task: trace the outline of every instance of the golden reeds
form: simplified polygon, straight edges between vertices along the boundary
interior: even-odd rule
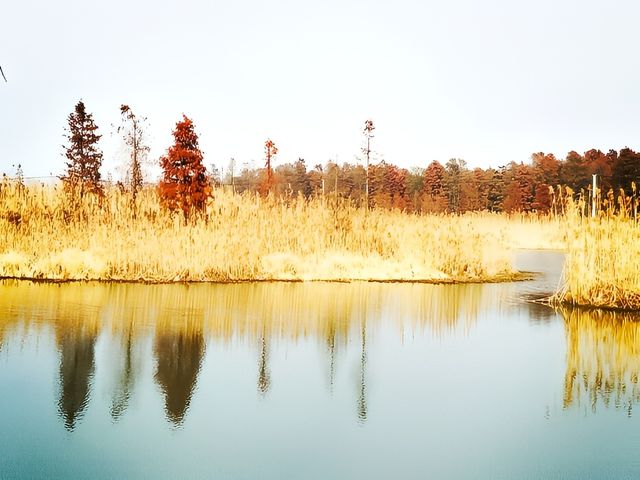
[[[96,279],[159,282],[182,281],[319,280],[489,281],[513,277],[510,248],[519,246],[517,237],[532,239],[533,232],[549,231],[546,242],[557,243],[557,229],[552,220],[537,220],[524,216],[508,217],[486,213],[461,215],[417,215],[378,209],[367,211],[344,202],[319,198],[307,200],[302,198],[266,199],[251,194],[237,195],[217,188],[207,205],[206,212],[184,221],[183,216],[163,209],[154,188],[143,189],[133,203],[130,194],[115,187],[106,188],[103,198],[90,194],[81,197],[68,195],[60,186],[26,186],[5,180],[0,185],[0,277],[64,280]]]
[[[637,221],[637,201],[635,197],[627,197],[622,191],[615,203],[612,192],[605,200],[596,217],[589,217],[589,209],[583,197],[565,202],[565,223],[567,231],[567,253],[564,269],[564,284],[553,299],[554,303],[631,310],[640,310],[640,226]]]

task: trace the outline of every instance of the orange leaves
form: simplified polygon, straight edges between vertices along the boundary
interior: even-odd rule
[[[194,211],[202,210],[211,191],[206,176],[206,170],[203,164],[203,155],[199,148],[197,135],[195,131],[193,122],[187,117],[183,115],[183,120],[177,123],[173,132],[174,144],[168,149],[167,154],[160,158],[160,163],[163,170],[163,177],[159,186],[159,191],[165,205],[172,210],[182,209],[186,219]]]

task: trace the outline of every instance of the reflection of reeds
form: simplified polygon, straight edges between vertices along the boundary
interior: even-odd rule
[[[10,280],[0,281],[0,309],[5,313],[0,320],[0,332],[11,323],[28,321],[44,323],[56,318],[57,328],[73,328],[79,315],[87,322],[127,338],[149,327],[159,332],[197,333],[225,341],[245,339],[257,343],[262,337],[290,339],[316,337],[329,346],[346,340],[362,321],[373,327],[387,316],[399,327],[424,328],[442,334],[462,326],[466,328],[474,322],[480,310],[496,306],[500,300],[484,289],[492,287],[475,284],[454,285],[394,284],[361,282],[347,283],[279,283],[142,285],[138,284],[74,283],[52,284]]]
[[[627,408],[630,414],[632,406],[640,401],[640,387],[637,382],[640,371],[640,316],[625,313],[596,310],[572,309],[560,309],[564,318],[567,342],[567,364],[564,391],[564,407],[568,408],[586,402],[594,412],[600,402],[606,407]]]
[[[140,372],[140,340],[153,334],[154,378],[164,398],[166,418],[175,426],[181,426],[188,410],[205,354],[207,341],[247,342],[258,350],[257,380],[259,393],[266,394],[272,382],[269,365],[271,345],[275,342],[315,339],[327,353],[332,383],[336,352],[353,342],[361,343],[358,415],[363,422],[367,416],[365,367],[367,358],[366,347],[368,336],[385,321],[403,331],[428,329],[439,337],[459,328],[469,329],[483,309],[495,307],[499,301],[492,286],[467,285],[390,284],[360,282],[339,284],[331,283],[178,284],[144,285],[139,284],[75,283],[51,284],[26,281],[0,280],[0,332],[12,330],[18,335],[24,325],[49,327],[53,329],[60,353],[60,389],[59,410],[67,429],[74,429],[87,406],[95,367],[95,343],[101,332],[117,340],[119,352],[110,367],[117,377],[112,395],[110,414],[117,421],[126,410]]]
[[[25,186],[5,181],[0,183],[0,277],[63,279],[110,279],[160,281],[204,280],[219,281],[280,279],[325,280],[355,279],[456,280],[461,281],[499,279],[511,273],[509,247],[548,245],[557,229],[553,220],[544,217],[502,216],[485,213],[462,215],[410,215],[397,211],[357,209],[347,202],[336,204],[321,198],[276,200],[215,190],[205,213],[186,224],[181,216],[173,216],[162,208],[155,189],[147,189],[139,193],[134,207],[127,193],[115,188],[107,188],[102,199],[87,195],[84,199],[69,198],[59,186]]]

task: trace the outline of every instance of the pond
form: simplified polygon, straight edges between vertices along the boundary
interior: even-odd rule
[[[133,284],[0,282],[0,478],[104,478],[337,479],[368,478],[637,478],[640,474],[640,420],[635,409],[640,401],[640,325],[633,316],[598,312],[556,311],[525,299],[554,291],[561,273],[562,254],[551,252],[522,252],[517,259],[519,268],[542,272],[534,281],[488,285],[449,285],[353,283],[281,283],[141,285]]]

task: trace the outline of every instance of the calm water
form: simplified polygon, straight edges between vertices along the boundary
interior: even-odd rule
[[[517,258],[521,268],[546,272],[534,281],[514,284],[449,286],[397,284],[280,284],[203,285],[47,284],[0,281],[0,478],[159,478],[300,479],[381,478],[638,478],[640,474],[640,387],[640,323],[622,315],[555,311],[523,300],[555,289],[563,258],[557,253],[524,253]]]

